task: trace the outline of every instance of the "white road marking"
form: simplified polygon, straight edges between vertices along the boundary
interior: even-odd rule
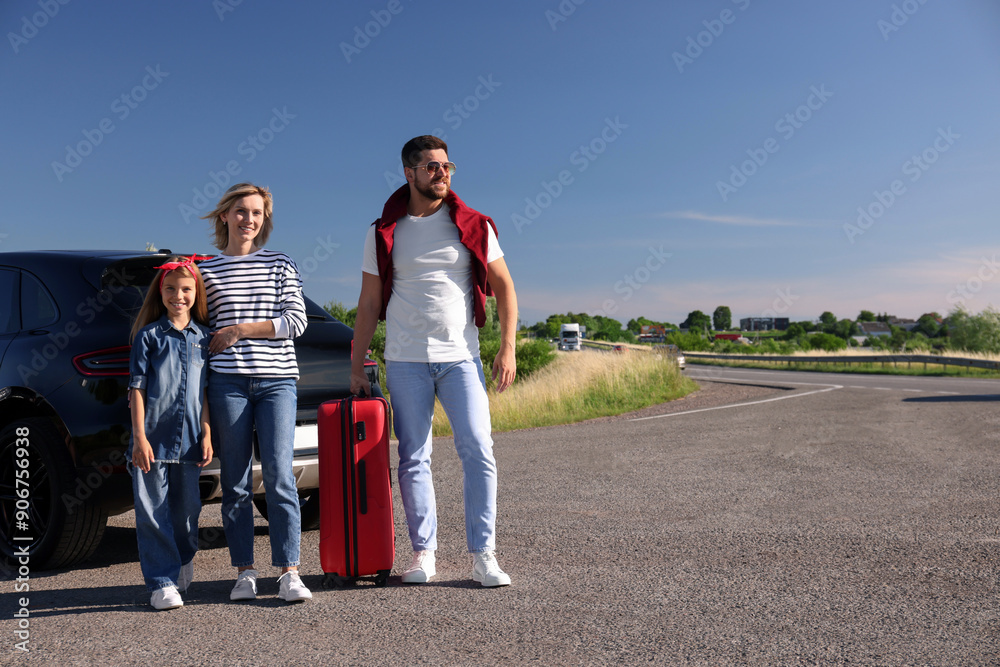
[[[668,414],[629,419],[628,421],[638,421],[670,417],[687,414],[691,414],[715,410],[753,405],[794,398],[802,397],[814,394],[827,392],[832,390],[844,388],[842,385],[832,385],[817,383],[785,382],[781,384],[819,386],[824,388],[806,392],[799,394],[794,394],[734,404],[691,410]],[[759,382],[746,381],[752,383],[759,384]]]

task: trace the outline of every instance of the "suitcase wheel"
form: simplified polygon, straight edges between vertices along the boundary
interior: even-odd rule
[[[351,579],[340,576],[336,573],[327,573],[324,578],[321,586],[325,589],[333,587],[340,589],[344,588],[347,584],[351,582]]]
[[[385,587],[387,584],[390,570],[379,570],[375,578],[375,585],[378,587]]]

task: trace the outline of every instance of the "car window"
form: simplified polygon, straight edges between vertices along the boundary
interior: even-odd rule
[[[16,332],[19,328],[18,305],[18,272],[10,270],[0,270],[0,307],[0,335]]]
[[[20,293],[21,299],[21,309],[22,329],[27,330],[35,329],[47,326],[57,321],[58,313],[54,300],[38,279],[27,273],[22,273],[21,289]]]

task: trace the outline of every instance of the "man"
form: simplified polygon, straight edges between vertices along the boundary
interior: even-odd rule
[[[404,583],[426,583],[436,574],[435,559],[437,522],[435,497],[430,466],[432,447],[431,425],[436,394],[446,411],[463,468],[467,547],[473,558],[473,579],[488,587],[510,585],[510,577],[502,571],[494,556],[497,474],[484,372],[481,364],[477,328],[485,323],[485,296],[496,294],[502,342],[491,371],[501,393],[515,378],[516,295],[491,219],[466,206],[449,188],[456,165],[448,161],[447,144],[435,136],[422,136],[409,140],[401,150],[406,183],[386,201],[381,218],[368,230],[355,331],[351,383],[351,393],[371,390],[363,368],[364,356],[380,318],[386,320],[386,371],[399,453],[399,484],[414,554],[410,567],[401,575]]]

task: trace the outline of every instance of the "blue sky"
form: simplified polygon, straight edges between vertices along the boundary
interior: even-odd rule
[[[296,258],[312,299],[357,304],[363,235],[400,179],[399,150],[409,137],[430,132],[444,137],[458,166],[452,187],[469,204],[494,218],[519,297],[523,324],[568,311],[679,322],[691,311],[730,306],[734,319],[768,314],[808,320],[827,310],[852,319],[862,308],[910,318],[963,305],[973,313],[1000,302],[997,219],[1000,166],[1000,6],[990,0],[609,2],[594,0],[470,3],[405,0],[341,3],[211,0],[175,2],[86,2],[79,0],[6,0],[0,4],[0,75],[3,87],[0,169],[5,187],[0,250],[75,248],[144,249],[146,242],[181,252],[211,252],[207,221],[198,219],[218,201],[218,184],[246,179],[268,186],[275,196],[275,231],[268,245]]]

